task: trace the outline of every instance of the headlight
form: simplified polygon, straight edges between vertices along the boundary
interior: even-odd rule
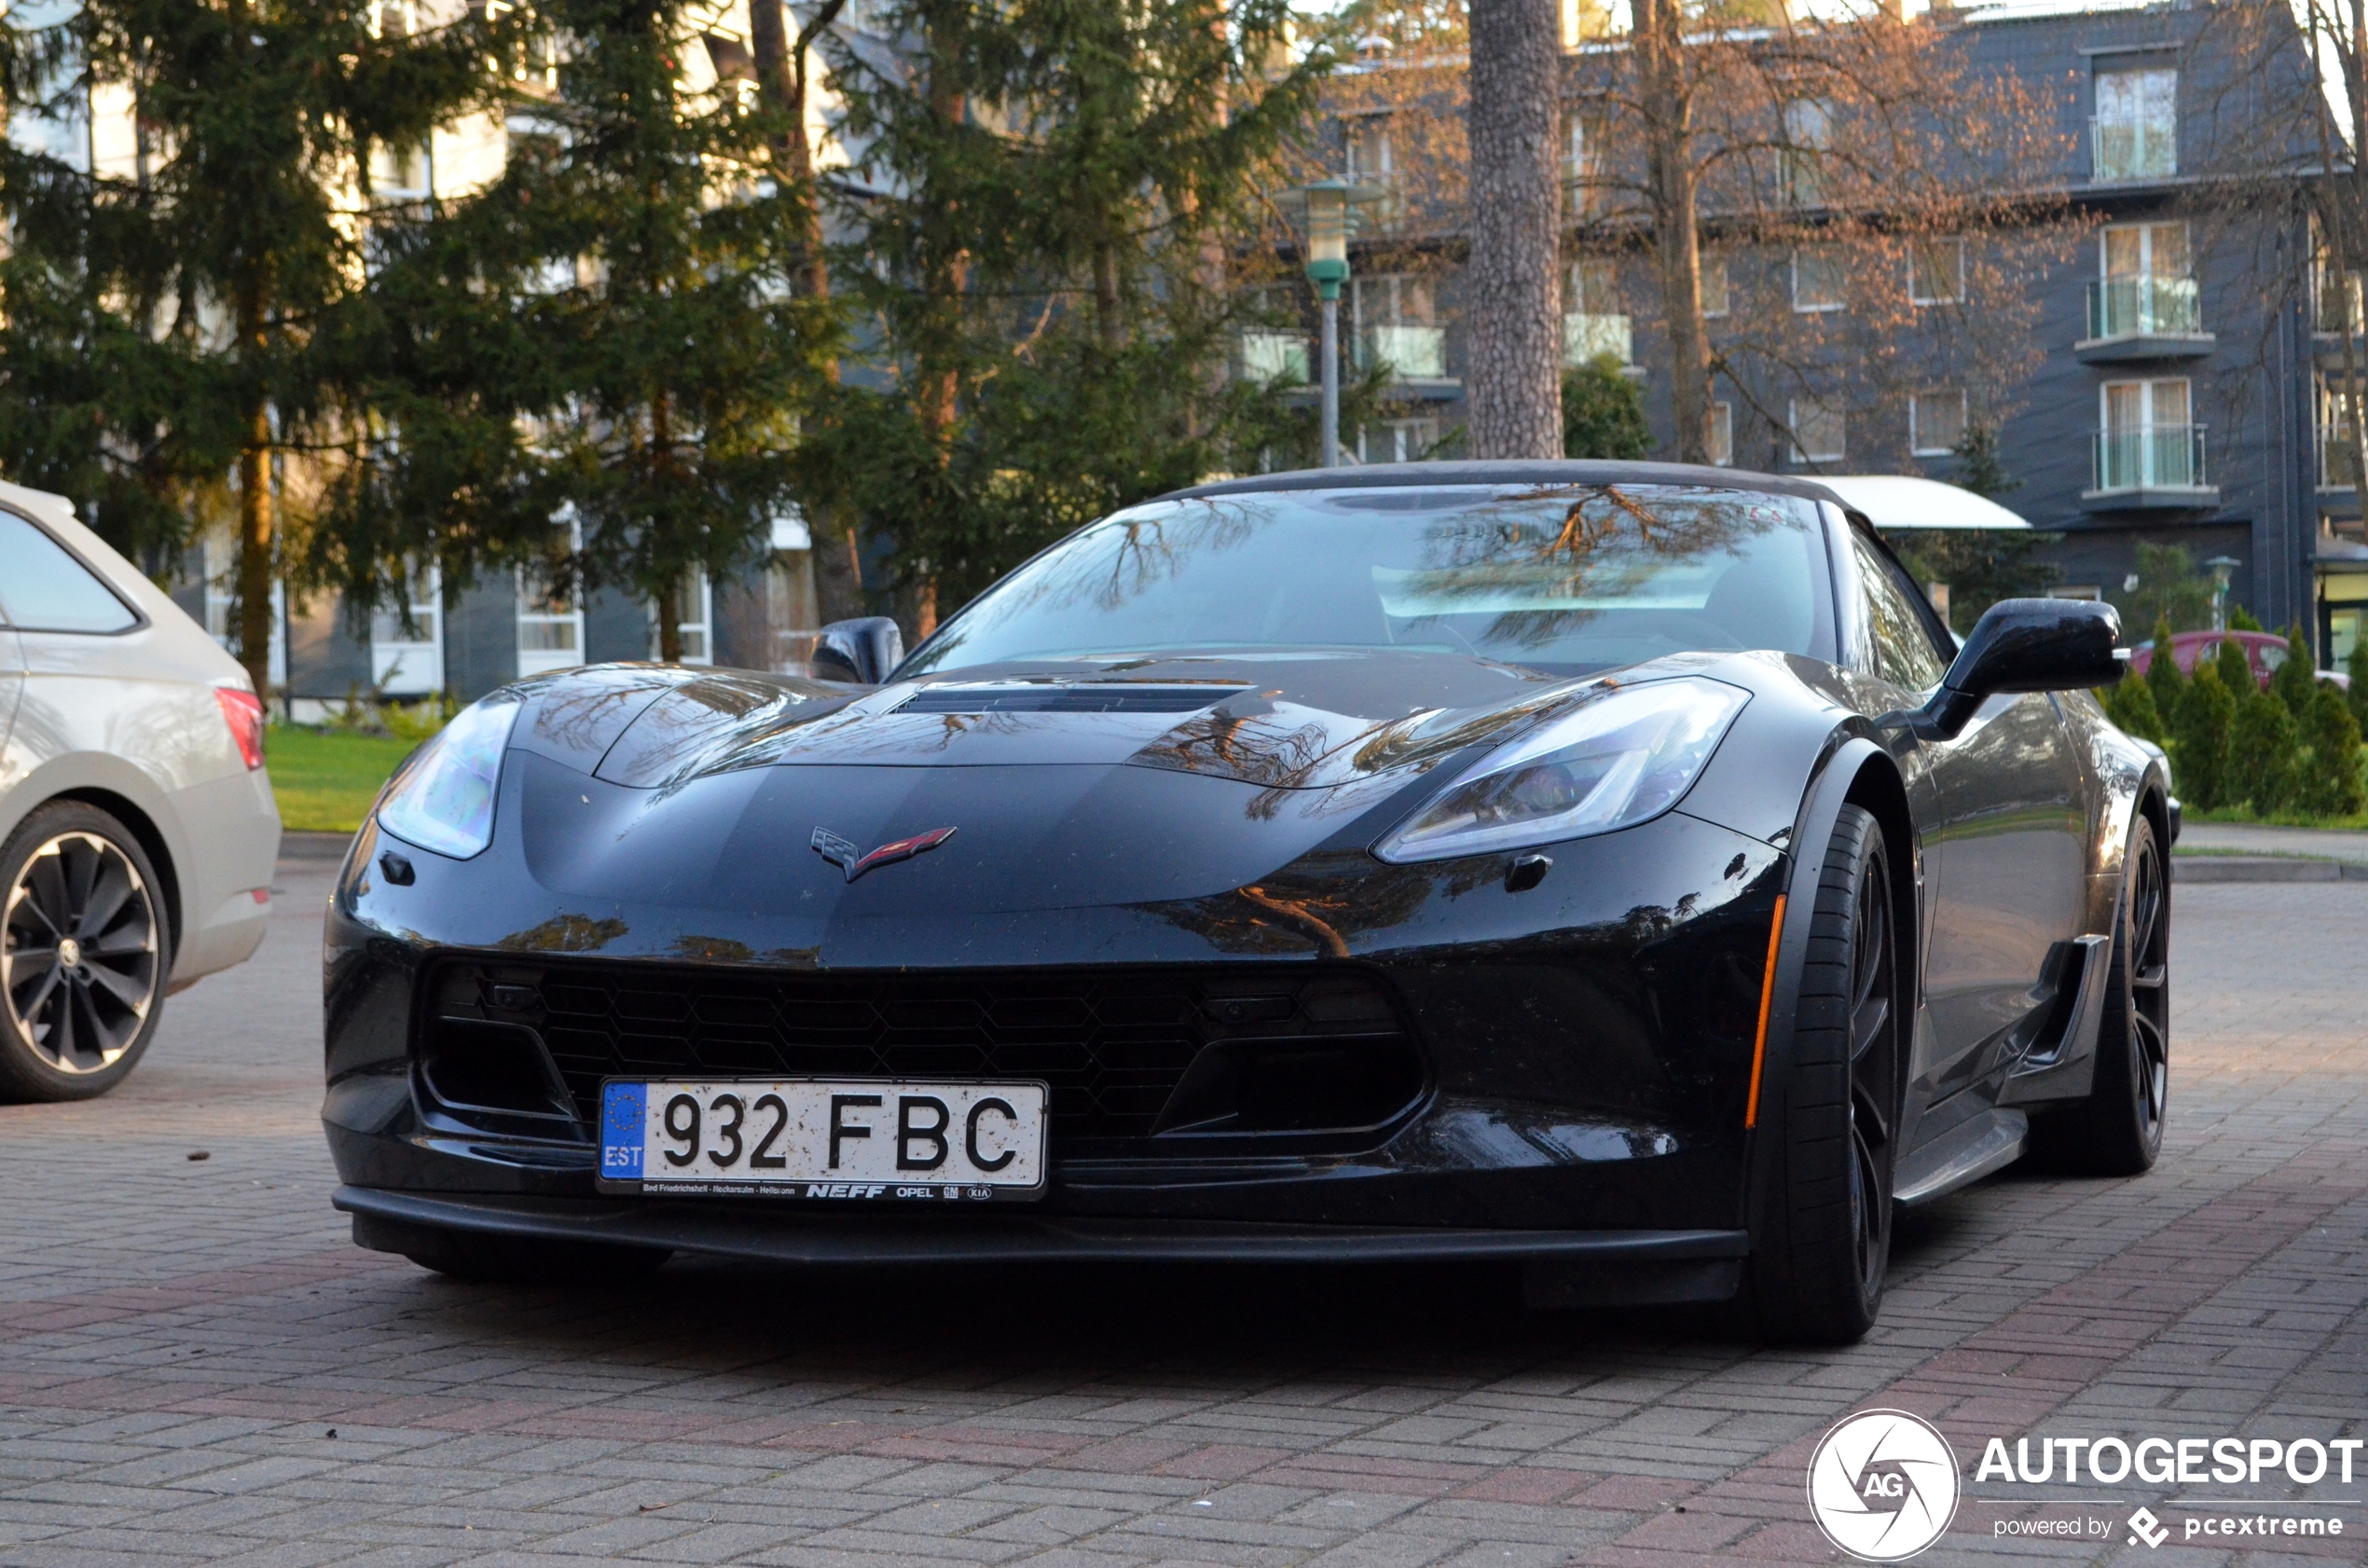
[[[490,842],[502,759],[519,706],[516,697],[497,695],[464,709],[416,755],[398,777],[378,808],[378,820],[386,831],[419,846],[458,859],[468,859],[483,851]]]
[[[1403,863],[1480,854],[1611,832],[1646,820],[1673,805],[1697,777],[1750,696],[1744,690],[1712,680],[1687,677],[1611,689],[1486,757],[1383,840],[1374,852],[1384,860]]]

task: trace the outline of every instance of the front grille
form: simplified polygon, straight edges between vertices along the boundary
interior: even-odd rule
[[[1378,979],[1356,970],[1067,970],[881,976],[736,972],[641,963],[472,961],[446,964],[433,977],[431,1031],[458,1019],[524,1025],[539,1032],[580,1116],[595,1125],[600,1080],[608,1076],[1025,1078],[1047,1082],[1055,1139],[1139,1137],[1178,1123],[1160,1120],[1191,1066],[1214,1045],[1187,1100],[1192,1124],[1248,1130],[1365,1125],[1385,1119],[1420,1092],[1421,1066],[1389,994]],[[1305,1062],[1311,1045],[1376,1064],[1378,1073],[1332,1074],[1361,1080],[1331,1113],[1327,1093],[1251,1122],[1219,1108],[1212,1121],[1205,1085],[1213,1067],[1267,1051]],[[1375,1081],[1389,1103],[1375,1114]]]

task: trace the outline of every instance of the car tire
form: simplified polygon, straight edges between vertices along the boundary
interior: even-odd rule
[[[668,1249],[615,1244],[572,1242],[427,1228],[408,1229],[402,1245],[403,1254],[419,1266],[456,1279],[489,1284],[595,1286],[630,1283],[654,1271],[672,1255]]]
[[[2090,1093],[2072,1107],[2050,1113],[2034,1126],[2039,1149],[2058,1169],[2094,1176],[2128,1176],[2147,1172],[2159,1155],[2167,1119],[2168,1081],[2170,887],[2167,864],[2154,824],[2141,812],[2132,829],[2115,925]]]
[[[120,1083],[144,1054],[160,1017],[172,955],[164,888],[140,841],[113,816],[86,803],[62,800],[36,807],[0,844],[0,1100],[57,1102],[96,1097]]]
[[[1878,819],[1861,807],[1845,805],[1819,868],[1789,1063],[1763,1134],[1776,1139],[1761,1225],[1745,1266],[1739,1302],[1759,1338],[1786,1342],[1843,1345],[1861,1339],[1876,1319],[1883,1294],[1892,1231],[1893,1146],[1901,1099],[1901,1035],[1909,987],[1901,955],[1888,849]]]

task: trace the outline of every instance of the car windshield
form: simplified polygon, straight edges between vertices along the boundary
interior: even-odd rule
[[[1036,557],[982,596],[919,649],[900,676],[1022,661],[1241,650],[1391,648],[1465,653],[1557,674],[1585,674],[1682,651],[1772,650],[1832,660],[1834,640],[1824,535],[1812,502],[1773,494],[1699,486],[1598,483],[1247,492],[1146,503],[1093,524]]]

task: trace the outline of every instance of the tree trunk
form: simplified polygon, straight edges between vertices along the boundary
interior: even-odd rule
[[[751,47],[761,92],[783,122],[774,147],[786,181],[800,194],[797,218],[802,231],[794,285],[803,296],[822,300],[830,296],[824,232],[805,112],[809,84],[808,62],[814,40],[835,21],[847,0],[825,0],[792,41],[786,27],[782,0],[751,0]],[[850,523],[834,508],[818,502],[805,507],[819,619],[826,625],[865,613],[860,545]],[[824,371],[831,381],[837,382],[840,369],[834,358]]]
[[[1636,0],[1635,45],[1640,101],[1645,106],[1648,196],[1655,233],[1659,291],[1673,357],[1672,398],[1679,462],[1708,462],[1709,349],[1700,295],[1697,171],[1693,158],[1683,12],[1674,0]]]
[[[678,578],[661,586],[656,604],[660,663],[681,665],[682,657],[681,606],[681,579]]]
[[[1470,0],[1469,18],[1470,259],[1466,279],[1470,358],[1466,376],[1473,457],[1483,460],[1557,458],[1563,454],[1561,399],[1561,53],[1557,0]]]
[[[239,657],[258,694],[268,704],[271,696],[270,664],[275,517],[271,484],[272,433],[268,405],[258,389],[242,414],[238,466],[239,481],[237,588]],[[237,326],[241,351],[255,354],[258,366],[266,347],[266,313],[260,289],[243,290],[237,300]]]

